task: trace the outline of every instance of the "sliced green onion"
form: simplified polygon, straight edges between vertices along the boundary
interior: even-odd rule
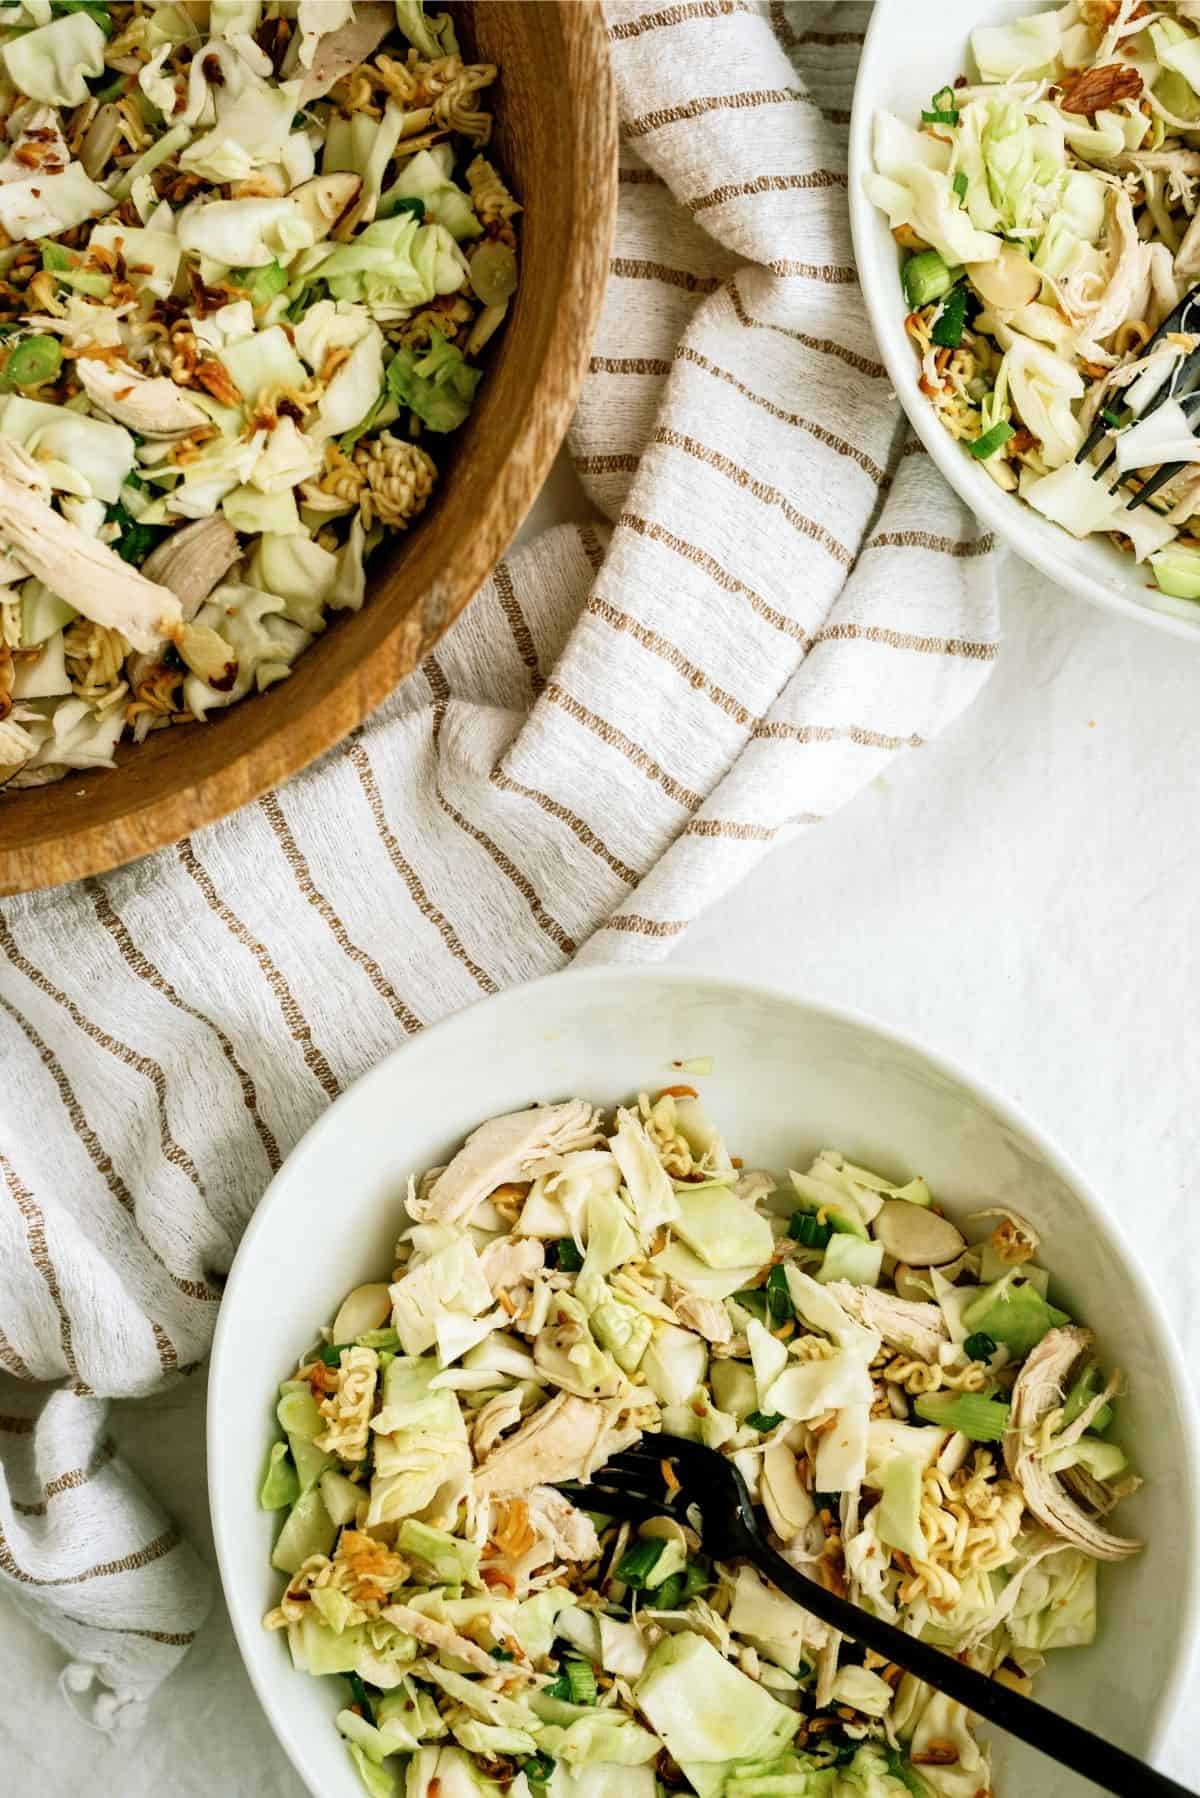
[[[569,1700],[570,1692],[569,1683],[565,1674],[560,1672],[555,1679],[543,1688],[543,1696],[563,1701]]]
[[[533,1785],[547,1785],[553,1777],[556,1764],[554,1758],[543,1752],[538,1752],[521,1765],[520,1770]],[[548,1693],[551,1688],[546,1688]]]
[[[953,178],[952,186],[955,194],[961,202],[965,198],[968,187],[968,178],[965,172],[960,170]]]
[[[679,1572],[667,1578],[654,1592],[654,1603],[657,1608],[670,1611],[678,1608],[684,1592],[684,1574]]]
[[[788,1236],[808,1248],[823,1250],[827,1245],[833,1233],[831,1224],[819,1221],[815,1214],[801,1210],[792,1213],[788,1228]]]
[[[577,1246],[573,1240],[569,1238],[559,1239],[557,1246],[557,1256],[558,1266],[562,1271],[577,1272],[582,1268],[583,1259]]]
[[[733,1295],[734,1301],[759,1321],[766,1324],[768,1313],[765,1291],[760,1288],[741,1289]]]
[[[351,1672],[346,1675],[354,1700],[366,1722],[374,1727],[375,1721],[374,1709],[361,1678],[357,1673]]]
[[[139,566],[163,538],[166,533],[166,527],[145,525],[135,522],[123,504],[118,502],[107,506],[105,514],[106,522],[118,524],[121,532],[115,546],[121,559],[133,566]]]
[[[769,1272],[765,1285],[768,1319],[771,1327],[778,1327],[794,1318],[795,1311],[788,1286],[785,1271],[782,1266],[775,1266]]]
[[[101,85],[94,85],[90,79],[87,84],[91,95],[101,103],[106,103],[117,99],[122,95],[134,78],[124,71],[117,71],[110,76],[107,69],[103,77],[96,78]]]
[[[709,1571],[701,1562],[689,1561],[684,1570],[684,1583],[683,1602],[687,1603],[712,1583]]]
[[[563,1666],[567,1681],[570,1701],[576,1704],[585,1705],[595,1704],[597,1697],[597,1687],[594,1669],[589,1662],[582,1660],[566,1660]]]
[[[906,260],[901,271],[901,282],[909,308],[919,308],[943,298],[954,284],[955,276],[938,251],[930,249],[915,253]]]
[[[942,123],[952,125],[958,125],[960,115],[955,103],[954,91],[947,85],[932,96],[930,109],[922,112],[922,121],[928,123]]]
[[[887,1749],[887,1769],[890,1776],[901,1783],[916,1798],[928,1798],[929,1789],[925,1782],[910,1765],[899,1750]]]
[[[745,1419],[747,1425],[764,1433],[773,1429],[782,1421],[782,1414],[768,1414],[755,1410],[748,1414]]]
[[[509,1662],[514,1661],[515,1657],[512,1651],[506,1648],[499,1646],[493,1646],[489,1652],[494,1659],[500,1662]]]
[[[320,1351],[319,1358],[325,1365],[334,1368],[339,1367],[341,1355],[345,1346],[331,1343],[323,1346]]]
[[[5,377],[15,385],[22,386],[38,385],[54,378],[60,369],[62,361],[62,349],[58,340],[48,335],[39,334],[23,340],[13,347],[4,369]]]
[[[1111,427],[1116,428],[1120,426],[1122,422],[1120,412],[1112,408],[1104,408],[1101,412],[1101,418]]]
[[[426,209],[425,203],[422,199],[415,197],[406,197],[397,199],[393,203],[396,211],[407,211],[413,213],[418,220],[423,220]]]
[[[114,29],[113,20],[105,7],[97,0],[54,0],[53,11],[59,14],[83,11],[99,26],[106,36],[111,36]]]
[[[975,458],[981,460],[990,458],[1006,442],[1015,435],[1013,427],[1005,421],[999,421],[977,439],[968,443],[967,447]]]
[[[999,1441],[1003,1436],[1009,1424],[1009,1405],[974,1393],[935,1392],[921,1395],[916,1399],[914,1408],[918,1417],[927,1422],[960,1432],[971,1440],[980,1442]]]
[[[1104,1387],[1102,1372],[1096,1363],[1092,1362],[1086,1365],[1069,1389],[1064,1406],[1063,1428],[1071,1424]],[[1102,1434],[1112,1420],[1112,1407],[1106,1404],[1096,1413],[1088,1427],[1089,1431]]]
[[[977,1361],[989,1361],[996,1351],[997,1347],[996,1341],[984,1331],[978,1331],[967,1337],[964,1342],[963,1348],[969,1359]]]
[[[649,1575],[656,1565],[666,1545],[662,1537],[640,1539],[624,1556],[615,1570],[615,1578],[635,1589],[644,1589]]]
[[[965,283],[960,283],[952,289],[943,302],[941,309],[931,328],[931,341],[940,347],[956,348],[960,346],[964,327],[967,292]]]

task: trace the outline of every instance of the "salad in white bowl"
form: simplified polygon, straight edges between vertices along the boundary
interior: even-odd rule
[[[1200,451],[1187,398],[1200,372],[1200,316],[1177,310],[1200,276],[1200,8],[1190,0],[1069,0],[1048,10],[975,27],[966,48],[948,49],[943,80],[915,117],[877,109],[864,187],[903,249],[905,327],[920,368],[919,388],[941,424],[992,481],[1077,538],[1107,538],[1138,561],[1166,603],[1200,600]],[[1180,466],[1136,509],[1129,504],[1166,464]]]
[[[442,1165],[413,1179],[391,1263],[350,1292],[283,1382],[259,1502],[283,1517],[271,1554],[279,1585],[264,1624],[286,1638],[294,1667],[340,1687],[336,1727],[371,1798],[655,1798],[661,1789],[721,1798],[970,1798],[992,1789],[987,1752],[963,1707],[829,1630],[745,1564],[714,1562],[696,1531],[662,1517],[634,1526],[572,1505],[555,1482],[583,1480],[647,1430],[699,1440],[735,1461],[781,1553],[826,1585],[1024,1692],[1051,1653],[1091,1642],[1097,1626],[1097,1566],[1138,1552],[1109,1514],[1141,1484],[1110,1432],[1124,1381],[1099,1361],[1091,1332],[1054,1303],[1033,1225],[1006,1205],[981,1208],[967,1240],[920,1176],[896,1184],[828,1149],[787,1174],[743,1168],[688,1084],[607,1111],[581,1098],[492,1117]]]

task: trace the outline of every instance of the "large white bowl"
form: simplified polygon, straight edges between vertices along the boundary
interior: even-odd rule
[[[1124,1438],[1148,1483],[1121,1518],[1150,1544],[1134,1562],[1101,1571],[1101,1635],[1092,1647],[1054,1656],[1039,1689],[1044,1699],[1137,1752],[1150,1754],[1176,1705],[1198,1619],[1197,1452],[1184,1375],[1157,1301],[1097,1199],[1066,1160],[1005,1103],[935,1056],[864,1019],[774,992],[679,971],[601,969],[561,974],[485,1002],[423,1033],[354,1085],[304,1138],[264,1196],[237,1255],[220,1314],[209,1381],[208,1457],[212,1518],[224,1589],[242,1654],[260,1700],[298,1772],[316,1798],[361,1798],[361,1790],[332,1724],[345,1687],[292,1671],[284,1638],[262,1631],[260,1617],[277,1601],[280,1580],[268,1565],[275,1523],[256,1508],[256,1490],[272,1425],[275,1390],[347,1289],[389,1267],[409,1173],[440,1162],[478,1121],[529,1102],[578,1095],[608,1103],[679,1078],[674,1061],[711,1055],[712,1073],[695,1081],[734,1148],[749,1161],[783,1169],[830,1145],[894,1177],[923,1172],[950,1214],[960,1218],[988,1202],[1007,1201],[1037,1222],[1060,1301],[1098,1330],[1104,1358],[1125,1368],[1133,1394],[1122,1407]],[[1002,1738],[995,1743],[1000,1798],[1067,1798],[1092,1789]]]
[[[1029,0],[876,0],[859,68],[853,106],[849,154],[850,219],[859,278],[883,362],[908,417],[941,472],[977,516],[1058,587],[1142,623],[1200,642],[1200,608],[1159,595],[1149,571],[1099,536],[1079,542],[1012,494],[1005,493],[944,429],[918,386],[919,366],[903,324],[908,309],[900,283],[901,257],[883,214],[867,199],[862,178],[871,168],[872,120],[881,107],[914,124],[933,93],[967,69],[969,33],[976,27],[1047,9]]]

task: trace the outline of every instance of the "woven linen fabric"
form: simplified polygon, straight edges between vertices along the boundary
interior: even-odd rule
[[[578,957],[584,960],[657,957],[785,832],[810,831],[888,764],[938,733],[974,697],[997,651],[991,547],[909,437],[872,342],[852,264],[847,218],[845,133],[866,8],[690,0],[656,9],[606,8],[622,121],[619,224],[602,318],[570,444],[603,525],[555,528],[507,557],[432,657],[375,716],[313,769],[239,814],[124,871],[0,907],[0,1585],[68,1651],[67,1685],[97,1679],[99,1722],[150,1693],[186,1649],[210,1603],[208,1573],[108,1445],[105,1401],[147,1393],[200,1367],[237,1239],[273,1171],[330,1099],[425,1022]],[[265,1390],[285,1370],[260,1368]]]

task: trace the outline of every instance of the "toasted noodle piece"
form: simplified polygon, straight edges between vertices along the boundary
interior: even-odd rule
[[[12,550],[25,568],[92,621],[119,631],[135,650],[152,651],[165,639],[176,635],[183,623],[179,599],[167,588],[149,580],[104,545],[56,513],[49,504],[49,487],[36,461],[20,446],[0,437],[0,543]]]
[[[1071,1368],[1094,1339],[1092,1331],[1075,1325],[1050,1330],[1029,1355],[1014,1386],[1011,1401],[1010,1424],[1003,1441],[1005,1461],[1010,1474],[1021,1487],[1028,1508],[1048,1530],[1099,1560],[1118,1560],[1138,1552],[1143,1545],[1139,1540],[1117,1536],[1101,1527],[1078,1506],[1055,1475],[1048,1473],[1037,1455],[1037,1427],[1044,1415],[1059,1404]]]
[[[596,1139],[596,1112],[583,1100],[573,1100],[554,1106],[535,1107],[492,1119],[474,1131],[425,1195],[409,1207],[417,1221],[455,1222],[466,1215],[500,1185],[519,1179],[527,1163],[593,1145]]]
[[[321,38],[316,49],[312,66],[303,77],[298,103],[301,107],[327,93],[341,78],[370,57],[395,26],[396,12],[390,0],[357,0],[353,18],[343,26]]]
[[[948,1330],[940,1308],[936,1304],[907,1300],[893,1293],[855,1285],[846,1281],[830,1282],[826,1289],[854,1318],[879,1334],[888,1345],[904,1349],[925,1362],[936,1363],[940,1348],[949,1341]]]
[[[179,527],[148,556],[141,568],[146,577],[169,588],[179,599],[185,620],[191,620],[202,603],[222,580],[241,553],[237,536],[224,514],[219,512]]]
[[[148,377],[125,365],[114,366],[110,363],[90,357],[77,360],[75,366],[80,381],[90,400],[104,414],[148,438],[163,439],[182,435],[209,424],[208,416],[166,376]]]
[[[475,1472],[473,1487],[476,1497],[527,1492],[532,1486],[553,1484],[570,1479],[584,1478],[592,1468],[613,1417],[610,1406],[561,1392],[538,1409],[514,1435],[502,1443]]]
[[[496,1674],[499,1665],[493,1656],[477,1644],[455,1630],[450,1624],[438,1621],[406,1605],[386,1605],[381,1615],[402,1630],[444,1654],[464,1662],[476,1671],[490,1675]]]

